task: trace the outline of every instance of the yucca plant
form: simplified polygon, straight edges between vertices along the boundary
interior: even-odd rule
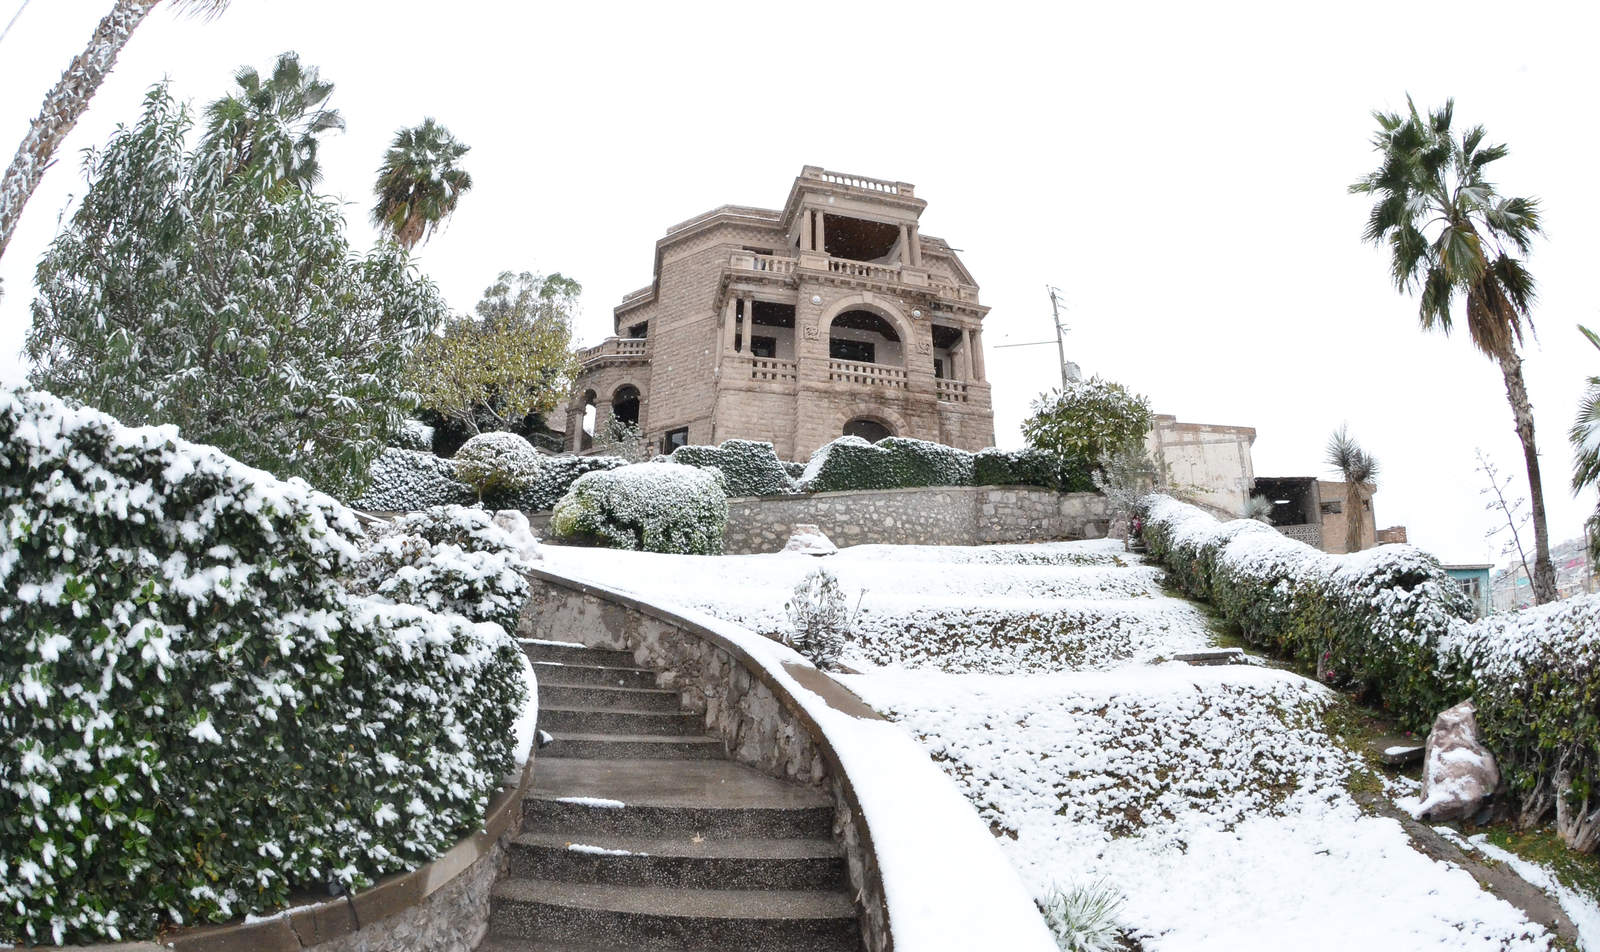
[[[1345,552],[1352,553],[1361,550],[1362,501],[1371,498],[1379,468],[1375,458],[1361,448],[1354,438],[1349,435],[1347,426],[1342,426],[1330,436],[1325,459],[1329,466],[1340,474],[1346,484],[1345,514],[1346,518],[1346,535]]]
[[[1125,896],[1109,880],[1102,878],[1091,883],[1078,885],[1065,891],[1058,888],[1041,904],[1044,917],[1055,935],[1061,952],[1119,952],[1121,931],[1119,916],[1126,901]]]

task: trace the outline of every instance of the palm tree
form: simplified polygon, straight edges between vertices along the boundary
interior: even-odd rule
[[[1346,499],[1344,505],[1346,520],[1346,553],[1353,553],[1361,550],[1362,505],[1365,499],[1371,499],[1379,466],[1374,457],[1362,449],[1348,433],[1347,426],[1343,425],[1329,437],[1325,460],[1330,467],[1340,473],[1346,485]]]
[[[234,75],[238,90],[215,101],[207,109],[208,127],[201,147],[207,150],[223,150],[229,154],[224,167],[229,175],[248,168],[266,175],[273,182],[309,188],[321,178],[316,156],[319,133],[345,127],[338,111],[324,107],[334,88],[332,82],[321,81],[316,67],[302,67],[296,52],[280,54],[269,79],[264,82],[255,67],[243,67]]]
[[[46,97],[40,114],[34,119],[15,156],[0,182],[0,258],[4,254],[25,206],[53,160],[54,154],[86,109],[134,30],[161,0],[116,0],[112,10],[100,21],[87,48],[76,57]],[[176,6],[203,17],[217,16],[226,8],[229,0],[173,0]]]
[[[1529,481],[1536,554],[1533,587],[1536,600],[1545,604],[1556,596],[1532,414],[1518,351],[1525,326],[1532,331],[1530,307],[1534,299],[1534,280],[1518,256],[1527,254],[1532,238],[1541,233],[1537,199],[1501,196],[1485,176],[1486,166],[1509,153],[1505,144],[1484,145],[1485,128],[1475,125],[1457,138],[1452,137],[1453,100],[1423,117],[1408,97],[1409,114],[1374,112],[1379,127],[1373,146],[1383,155],[1379,168],[1351,186],[1350,191],[1376,197],[1363,238],[1373,244],[1390,246],[1393,283],[1403,293],[1417,293],[1421,326],[1449,333],[1453,326],[1452,309],[1457,292],[1464,294],[1466,324],[1474,346],[1500,366],[1523,452]]]
[[[472,187],[471,176],[456,163],[471,148],[454,139],[447,129],[429,117],[418,127],[399,129],[379,171],[375,191],[377,201],[371,212],[373,224],[393,237],[400,245],[408,250],[428,238],[437,226],[454,212],[461,195]]]
[[[1574,491],[1580,491],[1586,487],[1600,485],[1600,375],[1588,377],[1588,387],[1580,406],[1579,413],[1569,433],[1575,454],[1573,478],[1572,483]],[[1600,562],[1600,507],[1586,523],[1591,558]],[[1600,335],[1585,327],[1579,326],[1580,332],[1600,351]]]

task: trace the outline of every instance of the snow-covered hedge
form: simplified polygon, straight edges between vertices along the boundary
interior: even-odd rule
[[[0,930],[34,943],[148,937],[164,925],[221,919],[280,907],[293,889],[364,886],[382,875],[427,863],[481,822],[490,793],[513,764],[513,725],[528,691],[516,645],[500,627],[349,594],[340,580],[358,556],[359,530],[350,511],[298,481],[282,482],[163,428],[126,428],[94,410],[70,409],[50,395],[27,391],[0,395],[0,632],[0,902]]]
[[[431,452],[391,447],[383,450],[369,469],[369,484],[361,496],[350,502],[356,508],[377,512],[411,511],[431,506],[470,503],[476,498],[472,489],[457,479],[454,461],[436,456]]]
[[[532,487],[540,467],[540,456],[531,443],[519,434],[506,431],[494,431],[476,435],[467,440],[453,457],[458,479],[470,487],[485,501],[500,500]]]
[[[601,455],[582,456],[562,455],[541,458],[538,470],[530,484],[520,491],[507,495],[501,502],[501,507],[536,512],[550,511],[579,477],[589,472],[606,471],[627,465],[627,460],[620,457]]]
[[[403,449],[432,452],[435,432],[434,428],[419,420],[411,418],[404,421],[392,441],[393,446]]]
[[[1063,464],[1057,456],[1049,452],[1034,448],[1004,450],[990,447],[973,454],[973,484],[978,486],[997,485],[1016,485],[1035,486],[1067,492],[1089,492],[1095,489],[1090,476],[1090,467],[1081,463]]]
[[[908,438],[890,437],[873,444],[859,437],[845,436],[828,443],[813,453],[799,481],[799,490],[808,492],[972,485],[974,454],[941,444]]]
[[[1540,822],[1558,807],[1558,827],[1569,843],[1591,851],[1600,843],[1600,815],[1584,828],[1583,817],[1600,810],[1600,728],[1595,699],[1600,696],[1600,594],[1474,621],[1466,598],[1433,558],[1407,545],[1388,545],[1345,556],[1328,555],[1250,519],[1221,523],[1198,508],[1158,495],[1145,498],[1145,541],[1182,589],[1211,603],[1251,641],[1315,666],[1321,678],[1350,686],[1381,702],[1410,728],[1425,732],[1440,711],[1470,697],[1477,703],[1479,725],[1529,823]]]
[[[556,539],[617,548],[681,554],[720,554],[728,510],[724,477],[717,471],[659,461],[622,466],[612,470],[588,473],[578,478],[553,510],[550,528]]]
[[[793,482],[775,452],[772,443],[743,440],[727,440],[718,447],[689,445],[677,447],[669,457],[670,462],[718,470],[724,476],[729,496],[755,496],[780,495],[794,492]]]
[[[512,540],[485,510],[450,506],[429,508],[401,518],[377,531],[372,545],[363,552],[350,572],[351,586],[357,593],[375,595],[397,602],[417,605],[435,612],[459,614],[475,622],[492,622],[512,633],[529,591],[521,554]]]

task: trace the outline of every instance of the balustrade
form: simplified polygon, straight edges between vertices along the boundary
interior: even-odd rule
[[[882,386],[897,389],[908,389],[907,373],[903,368],[850,361],[830,360],[828,366],[830,381],[869,386]]]

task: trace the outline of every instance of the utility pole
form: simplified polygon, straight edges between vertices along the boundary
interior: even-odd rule
[[[1071,381],[1079,379],[1079,373],[1077,365],[1069,362],[1065,356],[1064,333],[1069,329],[1063,324],[1060,311],[1064,306],[1059,289],[1053,286],[1046,285],[1052,308],[1052,316],[1060,365],[1061,383],[1063,391],[1067,389]],[[993,345],[997,348],[1009,347],[1038,346],[1048,344],[1048,341]]]

